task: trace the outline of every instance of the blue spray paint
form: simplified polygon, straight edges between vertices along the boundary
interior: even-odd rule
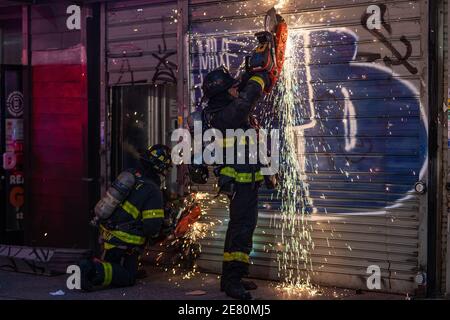
[[[386,67],[358,61],[358,40],[355,34],[345,29],[330,29],[308,32],[296,31],[294,37],[298,66],[298,76],[301,83],[296,94],[298,98],[298,130],[303,130],[305,148],[301,151],[309,184],[311,204],[317,213],[334,213],[385,212],[386,208],[399,205],[406,200],[414,185],[425,174],[427,161],[427,136],[426,119],[420,106],[420,95],[414,83],[403,80]],[[191,61],[193,90],[192,101],[197,104],[201,97],[201,83],[207,72],[224,63],[233,73],[237,71],[245,56],[255,45],[253,38],[248,36],[231,36],[197,40],[194,44]],[[276,202],[271,206],[276,209]]]

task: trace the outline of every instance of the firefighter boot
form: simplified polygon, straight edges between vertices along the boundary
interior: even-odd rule
[[[223,283],[223,287],[225,292],[229,297],[240,300],[251,300],[252,298],[251,294],[245,289],[242,283],[242,276],[245,274],[246,266],[241,265],[241,263],[229,262],[224,262],[224,268],[222,274],[222,279],[221,283]]]
[[[241,284],[242,284],[245,290],[256,290],[258,287],[256,283],[252,281],[248,280],[241,280]],[[224,277],[222,275],[220,285],[220,289],[222,292],[225,291],[225,284],[226,282]],[[223,270],[227,269],[229,262],[223,262],[222,269]]]
[[[232,277],[226,284],[225,282],[224,290],[227,296],[228,296],[234,299],[241,300],[252,300],[252,296],[244,287],[240,279]]]
[[[243,280],[242,278],[241,283],[243,285],[244,289],[249,291],[256,290],[258,287],[256,283],[252,281],[248,280]],[[221,282],[220,287],[222,292],[225,291],[225,285],[221,278]]]
[[[245,290],[256,290],[258,287],[256,283],[252,281],[248,280],[241,280],[242,285],[244,286]]]

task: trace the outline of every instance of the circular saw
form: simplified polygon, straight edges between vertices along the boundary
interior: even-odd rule
[[[265,31],[256,33],[255,36],[258,40],[258,45],[251,56],[247,57],[246,62],[246,69],[250,72],[260,72],[264,71],[268,72],[271,82],[271,86],[264,89],[265,93],[269,93],[281,74],[284,62],[286,45],[288,34],[287,24],[281,15],[277,14],[275,8],[271,8],[266,14],[264,22]]]

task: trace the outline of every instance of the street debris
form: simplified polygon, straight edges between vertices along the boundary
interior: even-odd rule
[[[57,291],[48,293],[51,295],[54,296],[61,296],[65,295],[65,292],[63,290],[59,290]]]
[[[188,292],[184,295],[191,296],[197,296],[206,295],[206,291],[200,290],[196,290]]]

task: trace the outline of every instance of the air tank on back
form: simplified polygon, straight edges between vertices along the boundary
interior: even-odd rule
[[[136,180],[134,174],[128,171],[123,171],[111,185],[102,199],[99,200],[94,209],[95,213],[95,217],[90,224],[97,225],[98,221],[108,219],[112,214],[119,204],[121,204],[127,197],[131,191],[134,185]]]

